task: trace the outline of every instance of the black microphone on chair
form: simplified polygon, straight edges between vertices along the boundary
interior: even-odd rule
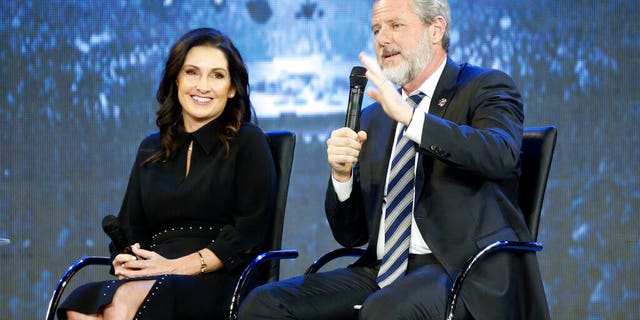
[[[109,237],[112,240],[113,244],[118,252],[126,254],[135,255],[132,251],[131,244],[122,228],[121,228],[117,217],[113,215],[108,215],[103,218],[102,223],[102,227],[104,231]]]
[[[367,79],[365,76],[367,69],[360,66],[353,66],[350,76],[350,91],[345,122],[345,126],[348,127],[357,132],[359,129],[359,124],[360,114],[364,91],[364,89],[367,83]]]

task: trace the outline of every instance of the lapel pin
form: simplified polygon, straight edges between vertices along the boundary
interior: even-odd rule
[[[447,103],[447,99],[446,98],[442,98],[438,101],[437,105],[440,107],[442,107]]]

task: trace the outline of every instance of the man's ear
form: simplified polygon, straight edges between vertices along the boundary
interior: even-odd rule
[[[436,16],[432,21],[430,27],[431,38],[434,44],[441,42],[444,36],[447,25],[447,23],[443,16]]]

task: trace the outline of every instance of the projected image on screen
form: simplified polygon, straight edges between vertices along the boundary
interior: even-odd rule
[[[361,50],[372,54],[371,1],[254,0],[232,1],[46,1],[4,1],[0,5],[0,127],[0,238],[9,240],[0,245],[0,319],[30,319],[43,318],[51,291],[61,273],[75,260],[85,255],[108,255],[108,239],[99,225],[102,218],[119,210],[139,141],[157,129],[154,123],[157,106],[155,94],[169,46],[190,28],[215,27],[230,36],[241,51],[250,73],[251,97],[258,125],[265,130],[286,129],[295,131],[298,137],[284,230],[283,248],[300,250],[300,258],[281,264],[281,279],[300,274],[317,256],[336,247],[323,212],[324,193],[330,170],[326,160],[326,140],[331,130],[343,126],[349,90],[349,73]],[[640,131],[640,81],[636,73],[640,68],[640,5],[635,1],[488,1],[452,0],[452,37],[450,57],[456,61],[500,69],[512,75],[525,101],[525,126],[552,125],[558,127],[559,137],[546,195],[538,240],[545,246],[538,256],[552,319],[640,319],[640,282],[637,272],[640,261],[640,180]],[[92,277],[106,280],[108,270],[98,269],[78,279],[74,286]]]

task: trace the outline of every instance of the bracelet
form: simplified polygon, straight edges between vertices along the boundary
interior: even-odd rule
[[[206,272],[206,268],[207,266],[205,262],[204,258],[201,252],[200,251],[196,252],[198,253],[200,260],[200,273],[203,274]]]

